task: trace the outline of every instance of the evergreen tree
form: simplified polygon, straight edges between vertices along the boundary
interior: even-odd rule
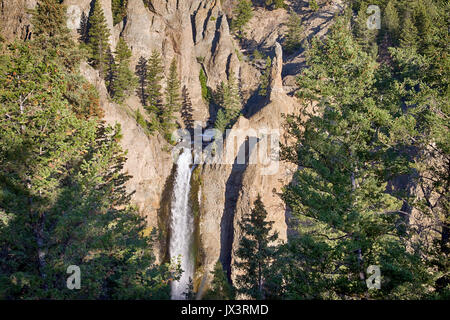
[[[113,21],[114,25],[115,25],[119,23],[123,20],[126,15],[127,11],[128,0],[112,0],[111,5],[111,7],[113,15]]]
[[[141,56],[137,64],[135,69],[139,84],[137,90],[137,94],[141,101],[141,103],[144,107],[147,105],[147,101],[148,73],[148,60],[145,58]]]
[[[106,71],[105,76],[105,84],[108,92],[111,97],[113,97],[115,92],[114,90],[115,88],[115,83],[117,79],[117,74],[118,72],[116,62],[113,53],[112,53],[110,48],[108,48],[106,53],[107,59]]]
[[[360,298],[367,295],[390,297],[400,297],[406,294],[412,297],[419,297],[424,293],[426,273],[419,254],[407,252],[404,231],[396,226],[404,214],[401,201],[386,191],[389,178],[407,171],[407,166],[398,157],[395,144],[389,144],[390,130],[400,109],[399,105],[391,104],[384,94],[375,90],[376,66],[374,58],[365,53],[352,38],[347,19],[340,17],[332,28],[326,41],[314,40],[307,55],[310,68],[304,70],[298,79],[300,90],[297,95],[305,101],[303,115],[288,117],[289,132],[297,142],[293,145],[283,149],[283,158],[291,161],[301,168],[295,175],[294,183],[286,187],[283,196],[287,204],[299,221],[300,233],[297,252],[315,257],[317,252],[323,253],[323,260],[312,259],[316,265],[302,266],[295,270],[295,274],[309,278],[310,287],[305,290],[327,298],[350,297]],[[382,283],[381,290],[367,292],[365,270],[372,264],[379,265],[385,278],[390,278],[390,283]],[[291,277],[292,281],[287,291],[300,296],[298,281]],[[310,269],[324,271],[312,274],[320,278],[311,279]],[[314,114],[306,110],[316,104]],[[325,281],[327,285],[316,285]]]
[[[124,183],[130,178],[122,171],[126,157],[120,146],[120,128],[106,126],[94,117],[76,112],[90,112],[71,103],[76,97],[71,93],[67,93],[76,77],[56,56],[52,60],[47,56],[40,55],[40,38],[32,42],[20,43],[10,47],[10,51],[0,59],[0,69],[6,72],[0,76],[0,111],[9,119],[0,123],[0,249],[0,297],[4,299],[120,299],[169,298],[170,292],[167,279],[178,276],[170,273],[167,267],[156,265],[152,250],[152,239],[143,235],[145,222],[130,204],[130,196],[126,191]],[[80,290],[67,290],[66,283],[67,275],[66,270],[71,264],[81,267],[82,285]]]
[[[272,7],[276,9],[280,8],[284,8],[286,6],[284,2],[284,0],[265,0],[265,6],[271,8],[273,8]]]
[[[180,111],[181,107],[180,82],[178,78],[177,64],[177,60],[174,58],[171,63],[165,91],[165,103],[164,108],[161,119],[163,127],[168,134],[167,130],[172,128],[173,124],[173,120],[175,119],[174,113]]]
[[[239,246],[236,252],[237,261],[234,266],[240,271],[236,278],[237,286],[237,292],[246,296],[259,300],[265,298],[264,282],[268,275],[269,267],[274,258],[274,247],[270,244],[278,239],[278,233],[270,234],[273,223],[266,221],[267,213],[259,195],[254,203],[254,207],[250,213],[245,214],[239,224],[242,231],[242,237],[239,242]]]
[[[265,67],[260,77],[260,83],[259,94],[262,96],[267,96],[268,92],[268,88],[270,79],[271,67],[272,62],[270,58],[271,57],[267,57]]]
[[[224,109],[219,109],[217,113],[216,119],[214,125],[215,129],[219,130],[220,132],[224,133],[227,127],[229,122],[227,118],[226,117],[225,112],[222,110]]]
[[[245,25],[248,23],[253,16],[253,6],[251,1],[249,0],[238,0],[238,2],[233,12],[234,14],[234,18],[231,25],[234,31],[238,31],[240,36],[244,35],[243,34]]]
[[[215,265],[214,270],[210,273],[213,277],[210,286],[209,290],[204,295],[203,299],[210,300],[234,300],[234,291],[232,287],[229,283],[226,276],[225,272],[220,261],[217,261]]]
[[[91,57],[90,61],[94,67],[98,69],[102,77],[106,76],[105,75],[106,66],[108,62],[108,58],[107,53],[109,46],[109,42],[110,32],[105,18],[103,9],[101,7],[100,1],[96,0],[94,6],[93,12],[89,20],[89,41],[88,45],[90,50]]]
[[[182,93],[182,100],[181,116],[185,125],[186,130],[187,129],[193,129],[194,127],[193,110],[191,99],[190,99],[188,90],[186,86],[183,86]]]
[[[390,0],[387,5],[384,12],[384,20],[383,18],[385,32],[388,32],[392,39],[396,42],[398,39],[400,26],[399,25],[399,18],[398,13],[393,0]]]
[[[372,30],[367,27],[367,21],[369,18],[367,11],[368,6],[364,1],[361,5],[354,23],[353,32],[354,30],[355,37],[361,47],[368,53],[375,57],[378,50],[376,41],[378,30],[374,29]]]
[[[210,97],[209,96],[209,90],[207,86],[207,78],[203,69],[204,68],[200,69],[199,79],[201,86],[202,93],[202,97],[206,102],[209,101]]]
[[[163,67],[160,55],[158,51],[154,50],[148,62],[147,79],[147,105],[146,109],[149,113],[157,115],[160,120],[163,114],[161,86],[161,82],[163,78]]]
[[[303,37],[303,33],[302,20],[300,16],[294,12],[290,12],[289,19],[287,24],[288,30],[283,45],[286,52],[291,53],[300,48]]]
[[[400,37],[400,46],[404,48],[411,48],[413,49],[417,47],[418,41],[418,32],[416,27],[413,22],[411,15],[411,13],[407,12],[404,19],[402,31]]]
[[[86,16],[85,12],[82,12],[82,14],[80,22],[80,26],[77,30],[77,31],[79,35],[79,41],[84,44],[88,43],[89,35],[89,24],[87,14]]]
[[[231,72],[228,78],[227,84],[223,86],[223,90],[222,105],[225,111],[225,114],[229,122],[235,120],[239,117],[242,107],[239,85],[238,80],[233,72]]]
[[[112,97],[114,101],[118,103],[122,103],[128,94],[129,95],[135,89],[136,85],[136,79],[133,73],[130,69],[130,61],[132,54],[124,39],[121,37],[118,42],[115,54],[117,75],[115,80],[113,82],[113,86]]]
[[[66,21],[66,14],[65,7],[60,4],[58,0],[39,0],[36,7],[34,11],[32,20],[34,32],[39,35],[41,34],[45,34],[51,37],[63,34],[67,32]]]
[[[33,44],[39,43],[39,47],[34,49],[39,49],[39,53],[46,59],[54,59],[55,56],[63,66],[74,71],[83,57],[82,56],[73,41],[69,30],[66,23],[67,20],[65,7],[57,1],[53,0],[39,0],[36,7],[32,12],[33,34],[38,41]]]

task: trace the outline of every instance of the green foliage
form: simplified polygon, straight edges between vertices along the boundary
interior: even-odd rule
[[[147,94],[148,78],[147,80],[148,74],[147,76],[148,68],[148,60],[145,58],[141,56],[135,68],[136,75],[138,78],[138,87],[136,92],[139,98],[140,98],[141,104],[145,107],[147,104]]]
[[[3,53],[0,60],[0,110],[6,121],[0,121],[0,217],[0,299],[160,299],[169,298],[170,290],[167,279],[178,276],[179,272],[156,264],[152,251],[152,238],[144,236],[145,222],[130,204],[130,195],[126,191],[124,183],[130,178],[122,171],[126,159],[119,142],[121,136],[120,127],[108,127],[98,120],[92,110],[98,108],[98,94],[79,75],[62,63],[58,56],[51,57],[40,54],[44,39],[39,36],[36,40],[12,44],[8,52]],[[68,265],[78,265],[81,269],[82,284],[80,290],[68,290],[66,286]]]
[[[148,61],[147,78],[147,87],[146,91],[147,97],[147,102],[146,109],[150,114],[154,114],[161,118],[163,113],[162,106],[162,97],[161,88],[162,90],[161,82],[163,78],[163,67],[160,54],[158,51],[154,50],[151,56]]]
[[[309,8],[314,12],[318,11],[319,7],[319,6],[316,0],[309,0]]]
[[[278,9],[279,8],[284,8],[286,7],[286,3],[285,5],[284,0],[265,0],[265,5],[266,7]]]
[[[271,70],[272,62],[270,58],[271,57],[267,57],[265,67],[260,77],[260,81],[259,94],[262,96],[267,96],[268,92],[268,88],[270,79]]]
[[[100,1],[95,1],[93,12],[89,19],[89,29],[88,46],[90,50],[90,61],[93,66],[99,70],[101,76],[105,77],[106,67],[108,63],[108,57],[107,53],[109,48],[109,42],[110,32],[105,18],[103,9],[101,7]]]
[[[302,19],[297,13],[293,12],[289,14],[289,19],[287,24],[288,30],[283,45],[286,52],[291,53],[300,48],[301,47],[301,43],[303,39],[303,34]]]
[[[123,103],[124,99],[136,88],[137,80],[134,75],[130,68],[131,51],[128,47],[124,39],[121,37],[117,45],[115,53],[115,60],[117,76],[113,80],[112,85],[112,89],[110,92],[113,100],[118,103]]]
[[[127,13],[127,10],[128,0],[112,0],[111,4],[113,16],[113,21],[114,25],[118,24],[119,23],[123,20]]]
[[[358,43],[363,50],[375,57],[377,54],[377,47],[376,40],[378,33],[377,29],[370,30],[367,26],[367,22],[369,18],[367,11],[368,6],[364,1],[360,6],[356,19],[353,22],[354,26],[353,27],[353,32]]]
[[[214,269],[211,273],[213,278],[211,282],[210,287],[203,297],[203,299],[208,300],[231,300],[235,299],[234,289],[229,283],[224,270],[220,261],[217,261],[215,265]]]
[[[238,0],[238,2],[236,6],[233,11],[234,17],[231,24],[231,27],[233,31],[238,31],[241,36],[243,35],[245,26],[250,20],[253,16],[253,6],[251,1],[249,0]]]
[[[161,117],[161,124],[165,133],[170,135],[170,131],[174,126],[174,121],[175,117],[173,113],[181,111],[181,88],[180,81],[178,77],[177,64],[177,60],[174,58],[171,63],[165,91],[165,103],[163,111]]]
[[[267,213],[259,195],[254,203],[254,207],[251,212],[245,214],[239,224],[242,234],[236,254],[237,260],[234,265],[240,272],[236,277],[237,293],[259,300],[265,298],[265,290],[264,285],[265,279],[269,277],[270,268],[269,267],[271,262],[274,258],[274,248],[271,243],[277,240],[279,234],[275,233],[270,235],[273,223],[266,221]]]
[[[226,84],[222,82],[220,87],[220,91],[218,94],[217,102],[221,107],[218,112],[216,119],[215,128],[219,129],[222,133],[226,129],[239,117],[242,107],[240,92],[238,81],[235,76],[233,72],[229,76],[228,80]]]
[[[399,19],[398,12],[395,6],[395,1],[390,0],[392,1],[389,1],[385,9],[384,13],[383,26],[384,28],[388,33],[395,42],[398,38],[400,29],[400,23]]]
[[[202,93],[202,97],[204,101],[208,102],[210,99],[210,91],[208,87],[207,86],[207,78],[205,73],[203,69],[200,69],[199,79],[201,87]]]
[[[398,298],[405,294],[417,298],[424,294],[428,276],[419,254],[407,252],[404,229],[395,226],[402,218],[402,202],[387,191],[389,178],[410,171],[408,166],[395,150],[399,147],[391,141],[391,128],[396,125],[401,106],[394,104],[377,80],[377,65],[373,57],[364,52],[352,36],[347,19],[339,17],[325,41],[314,40],[306,57],[310,68],[304,70],[298,79],[299,87],[298,97],[304,101],[303,115],[287,117],[288,132],[297,142],[293,146],[283,147],[283,158],[291,161],[302,168],[295,174],[294,183],[286,187],[283,196],[287,204],[300,222],[299,229],[300,235],[293,251],[311,258],[309,263],[289,271],[287,276],[292,282],[286,281],[284,290],[287,296],[314,298],[361,298],[365,296]],[[365,270],[371,264],[379,265],[383,275],[390,282],[382,282],[381,290],[367,292]],[[299,283],[293,276],[307,279],[300,287],[304,292],[298,291]],[[310,111],[310,105],[315,105],[314,112]],[[319,251],[324,258],[317,259]]]

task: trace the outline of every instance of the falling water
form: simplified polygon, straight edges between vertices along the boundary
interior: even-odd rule
[[[194,220],[189,205],[190,182],[192,170],[190,166],[192,162],[191,150],[184,148],[177,161],[177,168],[171,207],[171,227],[170,252],[171,257],[176,259],[181,255],[181,266],[183,273],[180,280],[172,282],[172,299],[176,300],[185,299],[183,293],[187,291],[189,283],[189,279],[193,277],[193,263],[191,255],[193,228]]]

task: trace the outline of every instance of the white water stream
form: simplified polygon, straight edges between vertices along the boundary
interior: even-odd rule
[[[184,293],[188,291],[189,279],[193,277],[194,272],[192,255],[191,251],[194,228],[194,219],[189,204],[190,182],[192,171],[191,165],[193,161],[190,149],[184,148],[177,161],[177,167],[174,185],[173,196],[171,206],[171,236],[169,248],[172,259],[176,259],[181,256],[181,267],[183,271],[180,281],[173,281],[171,285],[171,296],[173,300],[180,300],[185,299]]]

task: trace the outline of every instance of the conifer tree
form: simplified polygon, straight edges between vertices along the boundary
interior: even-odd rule
[[[211,282],[209,290],[204,295],[203,299],[210,300],[234,300],[234,291],[227,278],[224,270],[220,261],[217,261],[211,274],[213,278]]]
[[[300,48],[301,42],[303,39],[303,33],[302,20],[300,16],[294,12],[289,13],[289,19],[287,24],[288,30],[285,39],[284,44],[284,48],[286,52],[291,53],[296,50]]]
[[[79,76],[65,66],[57,56],[41,56],[41,37],[29,42],[15,44],[5,56],[0,56],[0,69],[8,76],[0,76],[0,112],[8,116],[8,121],[0,121],[0,248],[0,299],[126,299],[169,298],[170,290],[167,282],[172,276],[166,266],[158,266],[151,251],[152,240],[144,235],[145,223],[131,204],[124,185],[129,178],[123,171],[125,155],[120,146],[120,127],[106,126],[80,106],[75,94],[67,91],[77,87],[86,88],[81,81],[73,83]],[[66,285],[67,269],[71,264],[79,266],[82,273],[82,287],[78,290],[68,290]],[[90,102],[98,104],[98,99]]]
[[[128,4],[128,0],[112,0],[111,5],[111,7],[113,15],[113,21],[114,25],[118,24],[119,23],[123,20],[126,15],[127,6]]]
[[[238,0],[238,2],[233,12],[234,14],[234,18],[231,25],[234,31],[238,31],[240,36],[244,35],[243,34],[245,25],[248,23],[253,16],[253,6],[251,1],[249,0]]]
[[[77,31],[79,35],[79,41],[84,44],[88,43],[89,35],[89,25],[88,18],[84,11],[83,10],[80,22],[80,25]]]
[[[51,59],[56,56],[65,67],[74,71],[82,58],[82,56],[72,40],[66,21],[67,20],[65,7],[58,1],[54,0],[39,0],[36,7],[32,12],[33,33],[39,44],[39,54],[48,59]]]
[[[228,82],[223,88],[223,96],[222,100],[224,111],[225,109],[225,114],[228,120],[231,121],[235,120],[239,115],[241,111],[242,107],[239,85],[238,80],[233,72],[231,72],[228,78]]]
[[[387,5],[385,9],[383,23],[384,21],[384,28],[395,42],[398,40],[399,32],[399,19],[398,12],[395,6],[395,2],[392,0],[390,0]]]
[[[174,58],[171,63],[165,91],[165,102],[164,109],[162,115],[162,124],[164,128],[169,129],[173,126],[174,114],[176,112],[180,112],[181,108],[180,80],[178,79],[177,62],[176,58]]]
[[[364,1],[361,5],[354,23],[353,32],[354,30],[355,37],[359,44],[361,48],[362,48],[368,53],[375,57],[377,54],[378,49],[377,47],[376,38],[379,30],[374,29],[372,30],[367,27],[367,21],[369,17],[367,11],[368,6]]]
[[[403,21],[403,26],[402,31],[400,37],[400,46],[403,48],[416,48],[418,43],[418,32],[416,27],[413,22],[412,14],[409,12],[407,12]]]
[[[160,54],[157,50],[154,50],[148,61],[147,80],[147,105],[146,110],[150,113],[156,114],[160,120],[163,113],[161,86],[161,82],[163,78],[163,67]]]
[[[215,129],[216,129],[223,133],[226,129],[229,123],[229,121],[227,118],[223,109],[219,109],[217,113],[216,119],[214,125]]]
[[[60,4],[58,0],[39,0],[33,14],[33,18],[32,20],[34,32],[39,35],[40,34],[45,34],[51,37],[63,34],[67,32],[66,21],[66,14],[65,7]]]
[[[137,64],[135,69],[137,77],[138,77],[138,83],[137,94],[141,101],[141,104],[145,107],[147,104],[147,94],[148,78],[147,80],[148,74],[148,60],[145,58],[141,56]]]
[[[271,244],[279,238],[277,233],[271,233],[273,222],[266,221],[267,217],[267,213],[259,195],[254,203],[254,207],[250,213],[246,213],[239,223],[242,233],[242,237],[239,242],[239,246],[236,252],[237,261],[234,265],[240,271],[236,278],[237,288],[237,292],[246,296],[259,300],[265,298],[264,285],[265,279],[268,277],[269,267],[274,258],[274,246]]]
[[[113,54],[110,48],[108,48],[106,53],[107,59],[106,69],[105,76],[105,83],[107,90],[111,97],[113,97],[114,96],[115,82],[117,79],[117,74],[118,72],[116,62]]]
[[[268,92],[268,88],[270,79],[271,68],[272,62],[270,57],[267,57],[265,67],[260,77],[260,83],[259,94],[262,96],[267,96]]]
[[[313,273],[320,278],[311,279],[309,286],[314,286],[323,280],[327,281],[327,286],[318,286],[322,297],[336,297],[342,292],[348,297],[361,297],[368,294],[379,294],[387,297],[408,292],[413,296],[422,294],[424,287],[421,281],[426,278],[424,268],[416,254],[407,252],[402,230],[396,227],[396,222],[403,216],[402,201],[387,192],[388,179],[408,169],[399,159],[395,144],[389,144],[389,129],[401,107],[390,104],[386,98],[381,104],[382,94],[374,89],[376,64],[374,58],[364,52],[353,38],[346,18],[340,17],[332,28],[326,41],[314,40],[307,55],[310,68],[304,70],[298,80],[300,89],[298,95],[305,103],[302,116],[288,117],[289,132],[297,142],[283,149],[283,157],[303,168],[295,174],[294,183],[286,187],[283,197],[295,216],[300,220],[301,235],[297,254],[307,255],[311,252],[323,252],[323,260],[314,259],[316,265],[298,268],[305,277],[310,277],[306,272],[312,268],[326,270],[322,273]],[[384,276],[391,279],[388,285],[381,285],[381,290],[377,293],[367,290],[365,271],[370,264],[379,264]],[[298,282],[291,276],[293,291],[301,295],[296,289]],[[316,102],[314,114],[306,110]],[[317,291],[313,288],[309,287],[307,292]],[[299,126],[306,130],[298,130]]]
[[[96,0],[94,6],[93,12],[89,20],[89,47],[91,56],[90,60],[93,66],[99,70],[101,76],[104,77],[106,68],[108,61],[107,51],[109,47],[109,42],[110,32],[105,18],[103,9],[101,7],[100,1]]]
[[[187,87],[183,85],[182,94],[182,100],[181,116],[185,125],[186,130],[187,129],[193,129],[194,127],[193,110],[192,104]]]
[[[136,83],[136,79],[133,73],[130,69],[130,61],[132,53],[125,41],[121,36],[118,42],[115,53],[116,66],[117,74],[116,78],[113,82],[113,93],[112,97],[114,101],[118,103],[122,103],[128,94],[129,95],[135,89]]]

